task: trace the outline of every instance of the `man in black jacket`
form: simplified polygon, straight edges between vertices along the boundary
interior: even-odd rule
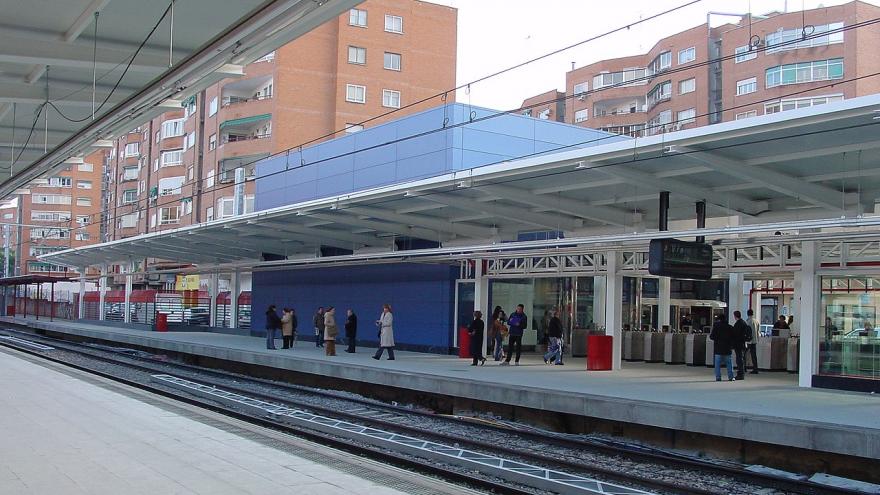
[[[715,316],[713,327],[709,337],[714,343],[714,368],[716,381],[721,381],[720,367],[722,360],[725,362],[729,381],[735,381],[734,377],[731,356],[731,349],[733,341],[733,328],[724,319],[723,315],[720,314]]]
[[[746,343],[750,340],[750,336],[751,330],[749,326],[741,317],[741,312],[737,310],[733,313],[735,320],[733,327],[733,351],[735,352],[737,369],[736,380],[744,380],[745,366],[745,359],[744,361]]]
[[[316,347],[323,347],[324,337],[325,322],[324,317],[325,312],[323,307],[319,307],[316,313],[313,318],[316,340]]]
[[[347,317],[344,325],[348,346],[345,352],[351,353],[355,353],[357,326],[357,317],[352,309],[347,309]]]

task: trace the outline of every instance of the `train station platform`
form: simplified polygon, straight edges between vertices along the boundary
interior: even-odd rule
[[[421,491],[391,488],[383,480],[393,481],[397,488],[403,488],[396,478],[412,479],[420,476],[400,472],[390,477],[386,471],[401,471],[378,465],[371,471],[374,463],[298,439],[282,440],[264,435],[248,425],[211,419],[215,414],[81,372],[7,350],[0,350],[0,379],[4,400],[0,402],[0,435],[6,448],[0,449],[0,492],[7,495],[56,493],[69,495],[132,494],[222,494],[295,492],[334,495],[361,493],[392,495],[423,492],[428,480],[421,480]]]
[[[358,382],[373,388],[455,398],[460,410],[469,404],[478,410],[488,405],[513,408],[548,416],[559,414],[590,421],[644,426],[691,435],[694,448],[727,439],[745,442],[749,445],[779,446],[877,461],[880,456],[880,397],[870,394],[798,387],[796,375],[780,372],[763,372],[735,382],[715,382],[711,368],[627,362],[622,370],[613,372],[586,372],[584,358],[570,358],[564,366],[546,366],[539,355],[524,355],[521,366],[501,366],[490,360],[482,367],[470,367],[470,359],[398,351],[396,361],[370,359],[375,348],[360,348],[355,355],[344,353],[338,345],[339,356],[327,357],[310,342],[298,343],[294,350],[266,350],[263,338],[201,332],[149,332],[80,322],[39,320],[1,317],[0,323],[165,351],[284,370],[297,374],[322,377],[324,385],[334,382]]]

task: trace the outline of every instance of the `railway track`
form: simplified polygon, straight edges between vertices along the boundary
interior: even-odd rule
[[[817,484],[805,480],[786,478],[672,454],[602,443],[556,435],[533,429],[512,429],[509,425],[473,422],[328,391],[252,378],[168,361],[156,361],[136,351],[73,343],[17,331],[6,331],[18,340],[0,339],[0,344],[22,349],[30,341],[34,347],[30,353],[47,358],[56,349],[77,354],[104,363],[137,369],[147,374],[169,376],[165,380],[153,377],[153,382],[182,391],[239,413],[249,408],[247,401],[262,404],[262,410],[251,409],[252,415],[279,418],[277,411],[282,410],[317,416],[322,422],[334,421],[345,423],[346,428],[364,427],[387,434],[403,437],[410,447],[416,441],[457,449],[457,455],[474,458],[482,456],[483,463],[514,463],[520,471],[488,470],[491,475],[499,478],[514,477],[525,472],[545,478],[566,478],[577,476],[614,487],[619,484],[662,493],[695,494],[701,495],[723,493],[725,489],[718,486],[699,486],[686,481],[671,481],[655,474],[659,470],[698,473],[711,478],[718,477],[724,486],[728,480],[787,493],[812,494],[855,494],[860,492]],[[563,455],[554,449],[643,463],[647,465],[645,474],[629,472],[610,466],[578,459],[583,455]],[[500,435],[532,442],[535,448],[529,449],[483,440]],[[427,429],[419,421],[427,419],[462,429],[461,433]],[[315,424],[305,425],[300,422],[295,428],[316,433]],[[566,487],[556,490],[539,483],[541,490],[566,492]],[[484,485],[480,487],[501,493],[502,487]],[[480,467],[464,463],[459,466],[480,471]],[[614,493],[596,490],[571,493]],[[443,459],[448,463],[456,463],[462,459]],[[239,403],[228,400],[230,396],[238,397]]]

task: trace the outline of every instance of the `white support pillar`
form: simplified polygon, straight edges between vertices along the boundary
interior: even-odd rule
[[[123,319],[124,323],[131,323],[131,295],[133,287],[133,273],[135,268],[135,264],[132,260],[128,262],[125,280],[124,305],[124,317]]]
[[[219,274],[215,273],[210,275],[209,282],[209,313],[210,311],[209,320],[209,324],[212,328],[217,326],[217,300],[219,284]]]
[[[593,279],[593,292],[594,296],[593,307],[593,321],[598,325],[605,327],[606,291],[606,276],[595,276]]]
[[[87,267],[80,267],[79,270],[80,275],[79,280],[79,290],[78,313],[78,319],[85,319],[84,311],[85,313],[85,293],[86,271]]]
[[[658,284],[658,330],[662,329],[664,325],[670,325],[671,283],[670,277],[660,277]]]
[[[619,253],[612,251],[607,253],[607,274],[605,282],[605,319],[606,335],[613,336],[612,349],[612,370],[621,370],[622,360],[621,344],[622,340],[622,301],[623,277],[619,270]]]
[[[107,287],[107,264],[102,264],[100,269],[99,288],[99,313],[98,318],[101,322],[105,320],[105,302]]]
[[[239,315],[238,300],[240,292],[240,271],[237,270],[232,273],[230,288],[230,328],[239,328]],[[252,309],[252,315],[253,313],[253,307]]]
[[[795,272],[797,287],[795,294],[798,310],[795,321],[800,331],[799,372],[799,378],[798,382],[800,387],[812,387],[812,376],[818,373],[818,339],[817,335],[819,324],[818,318],[819,312],[820,278],[816,273],[819,262],[816,241],[803,241],[801,249],[801,268],[799,272]]]
[[[729,303],[728,308],[728,318],[730,324],[735,324],[735,319],[732,313],[737,310],[742,312],[744,319],[747,310],[746,303],[746,299],[743,294],[744,290],[744,275],[741,273],[729,273],[728,298]]]
[[[483,260],[477,259],[475,262],[475,269],[474,273],[475,287],[474,299],[475,311],[481,311],[483,315],[483,319],[488,330],[489,320],[491,313],[489,310],[488,292],[489,292],[489,279],[483,275]],[[482,350],[484,357],[487,352],[487,337],[488,331],[484,331],[483,334]]]

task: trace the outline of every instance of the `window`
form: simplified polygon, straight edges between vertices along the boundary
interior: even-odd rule
[[[645,75],[646,77],[646,69],[640,68],[633,68],[611,73],[602,73],[594,76],[593,81],[594,90],[609,86],[625,86],[646,84]]]
[[[366,64],[366,48],[359,47],[353,46],[348,46],[348,62],[352,64]]]
[[[85,226],[90,224],[91,222],[91,217],[88,215],[77,215],[76,220],[76,221],[79,226]]]
[[[30,256],[34,257],[43,255],[62,250],[67,248],[62,247],[50,246],[35,246],[29,248]]]
[[[351,9],[350,12],[349,25],[353,26],[362,27],[367,27],[367,11],[358,9]]]
[[[687,124],[694,123],[696,114],[695,113],[695,108],[685,110],[677,112],[677,125],[679,126]]]
[[[757,50],[752,50],[750,46],[746,45],[735,48],[735,63],[739,63],[754,59],[757,57]]]
[[[160,208],[159,225],[179,224],[180,218],[180,206],[175,206],[173,207],[166,207]]]
[[[150,227],[152,228],[156,227],[157,219],[157,217],[155,213],[154,212],[151,216],[150,221]]]
[[[72,177],[49,177],[47,187],[57,187],[70,188],[72,185]]]
[[[140,182],[139,188],[139,192],[142,193],[146,191],[145,182],[146,181],[142,180]]]
[[[584,97],[589,90],[589,86],[587,82],[582,82],[574,85],[573,92],[576,97]]]
[[[138,217],[137,213],[129,213],[131,214],[122,215],[120,218],[119,227],[122,228],[135,228],[137,225]]]
[[[155,158],[153,164],[153,172],[158,171],[159,165],[159,158]]]
[[[139,172],[138,167],[133,166],[131,167],[127,167],[123,168],[123,173],[121,179],[123,181],[137,180]]]
[[[823,46],[844,42],[842,29],[844,25],[843,21],[835,23],[814,26],[812,33],[806,32],[800,27],[792,29],[785,30],[781,28],[776,32],[767,34],[765,38],[766,52],[768,54],[784,51]],[[830,34],[826,34],[830,31],[837,31]]]
[[[30,228],[30,239],[69,239],[70,235],[70,231],[68,229],[54,228],[49,227],[45,228]]]
[[[821,277],[819,306],[815,326],[812,330],[815,341],[810,344],[819,348],[817,369],[819,375],[867,379],[877,380],[880,376],[880,333],[876,324],[876,309],[880,303],[880,298],[872,288],[876,288],[876,272],[868,274],[852,275],[835,274]]]
[[[128,189],[123,191],[122,196],[122,200],[123,204],[135,203],[137,200],[137,189]]]
[[[212,188],[215,184],[215,169],[214,171],[213,169],[208,171],[206,179],[206,187],[208,188]]]
[[[66,222],[71,219],[71,215],[69,212],[57,211],[35,211],[31,210],[31,220],[37,222]]]
[[[402,17],[398,16],[389,15],[385,14],[385,31],[394,33],[403,34],[402,21]]]
[[[75,240],[80,241],[86,241],[90,240],[90,233],[86,232],[77,232],[75,235]]]
[[[209,106],[209,117],[214,115],[217,113],[218,107],[218,99],[215,95],[215,97],[211,99]]]
[[[139,142],[135,142],[126,144],[125,149],[125,157],[135,157],[139,155]]]
[[[217,136],[216,134],[212,134],[209,138],[209,143],[208,147],[209,151],[212,151],[216,149],[217,145]]]
[[[365,86],[356,85],[350,84],[346,84],[346,101],[356,103],[365,103],[365,94],[366,90]]]
[[[85,197],[78,197],[76,200],[76,206],[92,206],[92,202],[91,198]]]
[[[647,70],[648,75],[653,75],[658,73],[671,67],[671,52],[667,51],[660,54],[653,59]]]
[[[672,88],[671,81],[666,81],[656,85],[647,95],[647,103],[649,107],[656,105],[658,103],[671,97]]]
[[[735,116],[735,120],[740,120],[755,117],[757,116],[757,110],[752,110],[750,111],[738,113]]]
[[[587,109],[581,109],[583,110],[579,110],[575,111],[574,116],[574,122],[577,123],[583,122],[588,120],[588,116],[589,110]]]
[[[161,128],[161,139],[183,136],[184,134],[184,119],[176,119],[163,122]]]
[[[190,198],[185,198],[181,201],[181,205],[183,210],[183,215],[190,215],[192,212],[192,199]]]
[[[214,208],[212,205],[211,207],[207,207],[206,212],[206,221],[210,221],[214,220]]]
[[[194,131],[190,133],[187,135],[186,149],[188,149],[192,148],[195,144],[195,133]]]
[[[684,64],[691,61],[695,60],[695,47],[692,47],[685,49],[678,52],[678,64]]]
[[[695,77],[690,79],[684,80],[679,82],[679,94],[684,94],[696,91],[695,90]]]
[[[160,196],[167,196],[181,193],[181,188],[184,182],[185,178],[184,176],[178,176],[176,177],[160,178],[158,186]]]
[[[32,197],[32,204],[54,204],[71,205],[71,196],[67,195],[51,194],[33,194]]]
[[[270,62],[274,60],[276,54],[274,50],[273,51],[254,61],[254,63],[263,62]]]
[[[78,180],[77,183],[77,188],[82,189],[92,189],[92,181],[86,180]]]
[[[171,151],[165,151],[161,153],[161,166],[164,167],[172,166],[181,165],[183,160],[183,150],[173,150]]]
[[[668,131],[672,118],[672,112],[669,110],[665,110],[646,122],[645,134],[649,136]]]
[[[219,199],[217,204],[218,218],[225,218],[234,216],[234,197],[225,197]],[[243,199],[244,199],[243,209],[242,213],[244,214],[253,212],[254,204],[254,195],[245,195]]]
[[[194,95],[186,100],[184,106],[185,114],[184,118],[186,119],[194,114],[196,109],[196,99]]]
[[[736,95],[738,96],[747,94],[752,93],[757,91],[757,84],[756,79],[757,78],[753,77],[748,79],[737,81],[736,90]]]
[[[816,61],[783,65],[766,69],[766,88],[784,85],[838,79],[842,79],[844,74],[843,59],[841,58]]]
[[[159,142],[161,137],[161,130],[157,130],[155,136],[155,141],[153,142]]]
[[[81,163],[83,164],[78,164],[77,170],[80,172],[93,172],[93,164],[87,163]]]
[[[400,108],[400,93],[399,91],[384,89],[383,92],[383,106],[393,108]]]
[[[32,273],[37,272],[42,273],[63,272],[67,272],[67,267],[62,266],[43,262],[29,261],[28,264],[27,270]]]
[[[359,132],[363,130],[363,125],[357,124],[348,123],[346,124],[345,125],[345,132],[350,134],[353,133]]]
[[[401,71],[401,55],[396,53],[384,52],[384,68],[390,70]]]
[[[832,102],[843,101],[844,96],[840,94],[836,95],[784,99],[764,105],[764,113],[769,114],[802,108],[806,108]]]

